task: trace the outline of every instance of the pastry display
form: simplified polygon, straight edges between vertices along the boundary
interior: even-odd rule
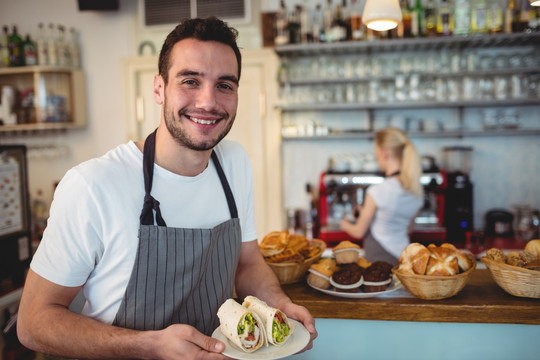
[[[336,288],[336,291],[353,293],[354,292],[358,292],[362,284],[364,269],[355,263],[350,263],[344,265],[337,271],[332,275],[331,281],[332,285]]]
[[[355,263],[358,261],[361,247],[357,244],[347,240],[348,241],[342,241],[337,245],[333,249],[333,254],[336,260],[337,264],[346,264]]]
[[[391,283],[392,269],[392,265],[386,262],[382,261],[375,261],[365,270],[363,275],[364,279],[362,286],[363,292],[378,292],[386,290],[387,286]]]
[[[452,244],[445,243],[438,246],[431,244],[427,247],[418,243],[411,243],[402,252],[398,261],[398,272],[405,274],[429,275],[434,276],[449,276],[456,275],[462,272],[469,270],[473,265],[472,261]]]

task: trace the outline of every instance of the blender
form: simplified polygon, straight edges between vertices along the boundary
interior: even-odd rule
[[[447,180],[447,187],[445,191],[445,197],[444,226],[447,230],[447,237],[445,241],[456,244],[464,244],[466,240],[466,233],[473,230],[473,185],[470,180],[470,174],[472,167],[472,147],[459,146],[443,147],[443,167],[445,171]]]

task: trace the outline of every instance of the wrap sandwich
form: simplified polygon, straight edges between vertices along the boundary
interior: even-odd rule
[[[283,345],[291,335],[293,330],[287,317],[281,310],[269,306],[263,301],[253,296],[246,296],[242,305],[246,308],[253,311],[259,315],[263,319],[267,342],[273,345]]]
[[[263,345],[267,345],[264,327],[264,323],[254,310],[249,310],[232,299],[227,299],[218,310],[217,314],[220,320],[220,330],[235,346],[245,352],[252,352],[258,349]]]

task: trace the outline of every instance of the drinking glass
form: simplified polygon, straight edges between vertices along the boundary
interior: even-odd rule
[[[536,229],[535,230],[534,222],[533,213],[529,205],[516,205],[516,232],[519,239],[523,241],[529,241],[534,237]]]

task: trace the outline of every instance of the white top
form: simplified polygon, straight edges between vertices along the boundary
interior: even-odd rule
[[[31,263],[31,270],[50,281],[63,286],[72,287],[84,285],[83,292],[86,301],[82,314],[111,324],[119,307],[130,277],[138,244],[139,218],[144,201],[143,155],[133,141],[115,148],[101,157],[84,162],[68,171],[57,188],[50,211],[50,216],[43,238]],[[155,165],[151,195],[159,201],[162,215],[168,227],[187,228],[211,228],[231,218],[224,191],[211,159],[207,168],[200,174],[194,177],[181,176]],[[250,162],[247,154],[240,144],[224,140],[216,147],[216,152],[230,186],[236,202],[244,241],[257,240],[254,216],[253,181]]]
[[[423,203],[422,197],[417,196],[403,189],[399,180],[395,177],[391,177],[385,179],[382,183],[370,186],[367,192],[373,199],[377,207],[374,218],[371,224],[370,229],[372,235],[389,253],[398,258],[403,250],[410,242],[408,234],[408,227],[411,221],[416,215]]]

